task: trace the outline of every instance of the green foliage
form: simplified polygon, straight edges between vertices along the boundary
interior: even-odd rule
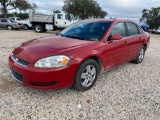
[[[13,12],[15,13],[10,13],[6,15],[9,17],[18,17],[22,19],[28,19],[28,17],[29,17],[27,13],[21,13]],[[4,14],[0,14],[0,18],[4,18],[6,16]]]
[[[19,9],[21,12],[22,10],[25,11],[29,9],[33,11],[37,8],[37,5],[35,3],[31,4],[26,0],[0,0],[0,3],[2,7],[1,12],[2,13],[6,16],[4,17],[7,17],[8,10]]]
[[[152,6],[151,10],[145,9],[143,9],[142,14],[142,18],[139,20],[142,22],[144,22],[149,25],[149,28],[154,29],[158,29],[160,26],[160,7],[155,8],[153,7]]]
[[[64,6],[62,7],[63,11],[67,13],[72,14],[75,16],[77,16],[81,19],[94,18],[104,18],[107,14],[107,12],[102,10],[102,9],[99,5],[96,0],[64,0]]]

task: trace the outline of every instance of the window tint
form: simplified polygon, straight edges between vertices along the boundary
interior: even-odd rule
[[[7,22],[7,19],[2,19],[1,22]]]
[[[113,28],[111,32],[111,35],[118,34],[119,34],[123,37],[126,37],[126,33],[125,24],[122,22],[120,22],[116,24]]]
[[[63,14],[58,14],[57,17],[57,19],[63,19]]]
[[[143,30],[139,27],[137,26],[139,33],[139,34],[143,33]]]
[[[15,18],[14,18],[10,18],[8,19],[15,20]]]
[[[17,18],[17,20],[21,20],[21,18]]]
[[[127,22],[126,24],[128,29],[128,33],[130,37],[131,36],[134,35],[139,34],[137,27],[138,26],[132,23]]]
[[[73,24],[67,28],[62,31],[61,34],[62,36],[74,38],[79,38],[85,40],[96,41],[101,40],[104,35],[110,26],[111,24],[111,22],[106,22],[108,21],[103,22],[103,21],[94,22],[86,21],[81,21],[83,22],[78,22]]]

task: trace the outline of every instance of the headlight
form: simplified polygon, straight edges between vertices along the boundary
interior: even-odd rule
[[[53,56],[44,58],[39,60],[35,63],[34,67],[45,68],[50,68],[57,67],[66,66],[68,63],[70,59],[69,57],[63,55],[59,55],[57,56]]]

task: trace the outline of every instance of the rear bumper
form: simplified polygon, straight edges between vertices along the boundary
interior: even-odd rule
[[[10,71],[13,78],[19,81],[25,86],[32,87],[30,88],[43,89],[59,89],[72,86],[72,85],[74,81],[74,77],[78,66],[76,65],[69,65],[65,67],[56,68],[48,69],[36,68],[31,65],[31,64],[27,67],[22,66],[14,62],[10,56],[9,58],[9,64],[11,71]],[[23,80],[18,80],[19,78],[19,77]]]

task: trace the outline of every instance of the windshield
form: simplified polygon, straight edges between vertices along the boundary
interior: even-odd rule
[[[96,41],[100,41],[108,29],[111,24],[111,22],[107,21],[89,22],[91,21],[81,21],[79,22],[78,22],[74,24],[63,30],[60,34],[61,36],[66,37],[74,38],[84,40]]]
[[[9,19],[12,23],[16,23],[17,22],[11,19]]]

